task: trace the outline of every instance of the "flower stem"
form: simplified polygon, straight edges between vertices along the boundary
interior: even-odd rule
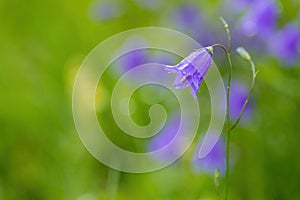
[[[228,43],[228,51],[230,54],[231,50],[231,36],[228,24],[223,17],[220,17],[220,19],[224,26],[224,28],[226,31]]]
[[[248,62],[250,63],[252,71],[252,80],[249,92],[247,98],[244,103],[242,108],[237,118],[233,124],[232,125],[230,129],[231,130],[233,130],[237,125],[241,119],[242,116],[245,110],[245,109],[249,102],[249,100],[253,92],[255,82],[257,74],[258,74],[258,72],[255,67],[255,65],[251,59]]]
[[[226,141],[226,168],[225,177],[226,181],[225,186],[225,198],[223,199],[227,200],[228,195],[229,181],[229,166],[230,148],[229,150],[230,142],[231,127],[230,122],[230,91],[232,76],[232,65],[231,60],[230,53],[231,52],[227,51],[227,58],[229,65],[229,71],[227,89],[227,98],[226,103],[227,101],[226,112],[226,122],[227,126]]]
[[[227,200],[228,195],[229,181],[229,159],[230,153],[229,149],[230,139],[231,128],[230,121],[230,114],[229,116],[230,110],[230,91],[232,76],[232,68],[231,55],[227,48],[220,44],[215,44],[211,46],[214,47],[220,47],[225,53],[228,61],[229,71],[227,88],[226,95],[226,126],[227,124],[226,133],[226,163],[225,182],[225,191],[224,200]]]
[[[120,175],[120,172],[111,168],[109,170],[107,182],[107,189],[106,199],[113,200],[115,200],[118,188]]]
[[[220,44],[215,44],[211,46],[214,47],[218,47],[222,48],[226,55],[228,63],[229,69],[229,70],[226,95],[226,123],[227,127],[226,132],[226,161],[225,182],[225,187],[224,200],[228,200],[229,186],[229,182],[230,150],[230,139],[231,131],[236,127],[240,120],[248,103],[253,91],[255,81],[258,71],[257,72],[255,66],[248,53],[243,49],[239,49],[243,51],[242,52],[238,52],[243,55],[241,56],[248,61],[250,63],[252,71],[252,80],[249,93],[239,115],[232,125],[231,126],[230,117],[230,92],[232,77],[232,71],[231,50],[231,37],[229,28],[227,23],[221,16],[220,19],[222,22],[226,31],[227,35],[228,44],[227,48],[224,46]]]
[[[224,200],[227,200],[228,196],[229,184],[229,169],[230,147],[229,149],[230,143],[230,135],[231,131],[230,118],[230,92],[232,77],[232,71],[231,52],[231,36],[228,24],[227,23],[221,16],[220,19],[224,26],[224,28],[226,31],[227,36],[228,44],[227,48],[225,52],[227,57],[229,68],[228,80],[227,84],[226,101],[226,122],[227,126],[226,133],[226,163],[225,182],[225,191]]]

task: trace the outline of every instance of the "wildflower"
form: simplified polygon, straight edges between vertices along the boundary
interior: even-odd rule
[[[179,64],[175,65],[176,66],[165,65],[165,67],[168,71],[172,73],[176,73],[177,75],[174,82],[174,87],[177,89],[181,89],[190,86],[190,90],[192,95],[195,99],[197,99],[196,92],[200,91],[199,87],[212,62],[213,47],[209,45],[209,47],[202,48],[198,50],[193,52],[188,56],[182,60]]]
[[[291,23],[287,25],[283,28],[283,29],[279,31],[272,36],[270,38],[268,42],[269,51],[275,56],[279,58],[282,61],[287,64],[291,64],[291,65],[295,64],[295,63],[299,57],[300,53],[300,31],[298,27],[296,27],[296,25],[292,23]]]
[[[224,140],[220,137],[215,144],[216,138],[219,135],[215,133],[206,133],[205,138],[203,137],[201,138],[199,144],[195,153],[192,160],[192,165],[194,170],[197,171],[205,172],[214,175],[216,169],[222,174],[224,174],[225,170],[225,157],[226,159],[225,152],[225,144]],[[213,145],[214,145],[210,152],[204,157],[202,158],[199,157],[199,152],[202,146],[203,142],[207,143],[206,146]]]

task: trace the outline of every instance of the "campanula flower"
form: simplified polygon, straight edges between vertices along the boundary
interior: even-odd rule
[[[219,138],[215,144],[216,138],[219,135],[215,133],[207,133],[205,136],[200,138],[200,141],[192,159],[192,166],[195,171],[197,171],[207,173],[214,174],[216,169],[218,169],[221,174],[224,174],[226,166],[225,165],[225,161],[226,157],[225,153],[225,143],[222,137]],[[199,157],[199,152],[202,146],[203,142],[207,143],[209,145],[213,145],[213,147],[209,153],[206,156],[202,158]]]
[[[290,64],[291,65],[295,64],[295,63],[299,57],[300,53],[300,30],[295,24],[291,23],[287,25],[282,29],[269,38],[268,42],[269,50],[273,55],[277,57],[283,62],[286,64]]]
[[[185,58],[178,64],[174,66],[166,65],[165,66],[165,67],[169,72],[177,74],[174,83],[174,87],[177,89],[181,89],[190,86],[190,90],[192,95],[195,99],[197,99],[196,92],[198,92],[201,90],[199,88],[202,81],[209,68],[212,63],[213,47],[209,46],[210,47],[205,47],[200,49],[193,52]]]

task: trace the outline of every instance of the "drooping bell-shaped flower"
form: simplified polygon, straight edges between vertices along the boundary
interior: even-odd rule
[[[196,100],[197,98],[196,92],[198,92],[201,90],[199,88],[202,81],[209,68],[212,63],[213,48],[214,47],[210,46],[209,47],[205,47],[200,49],[193,52],[176,65],[175,66],[165,65],[165,67],[168,71],[172,73],[176,73],[177,75],[174,82],[174,87],[177,89],[181,89],[190,86],[190,89],[191,93]]]

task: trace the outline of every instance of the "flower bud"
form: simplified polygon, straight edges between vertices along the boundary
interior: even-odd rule
[[[236,50],[237,52],[244,60],[249,61],[251,60],[251,58],[249,54],[246,49],[242,47],[238,47]]]

